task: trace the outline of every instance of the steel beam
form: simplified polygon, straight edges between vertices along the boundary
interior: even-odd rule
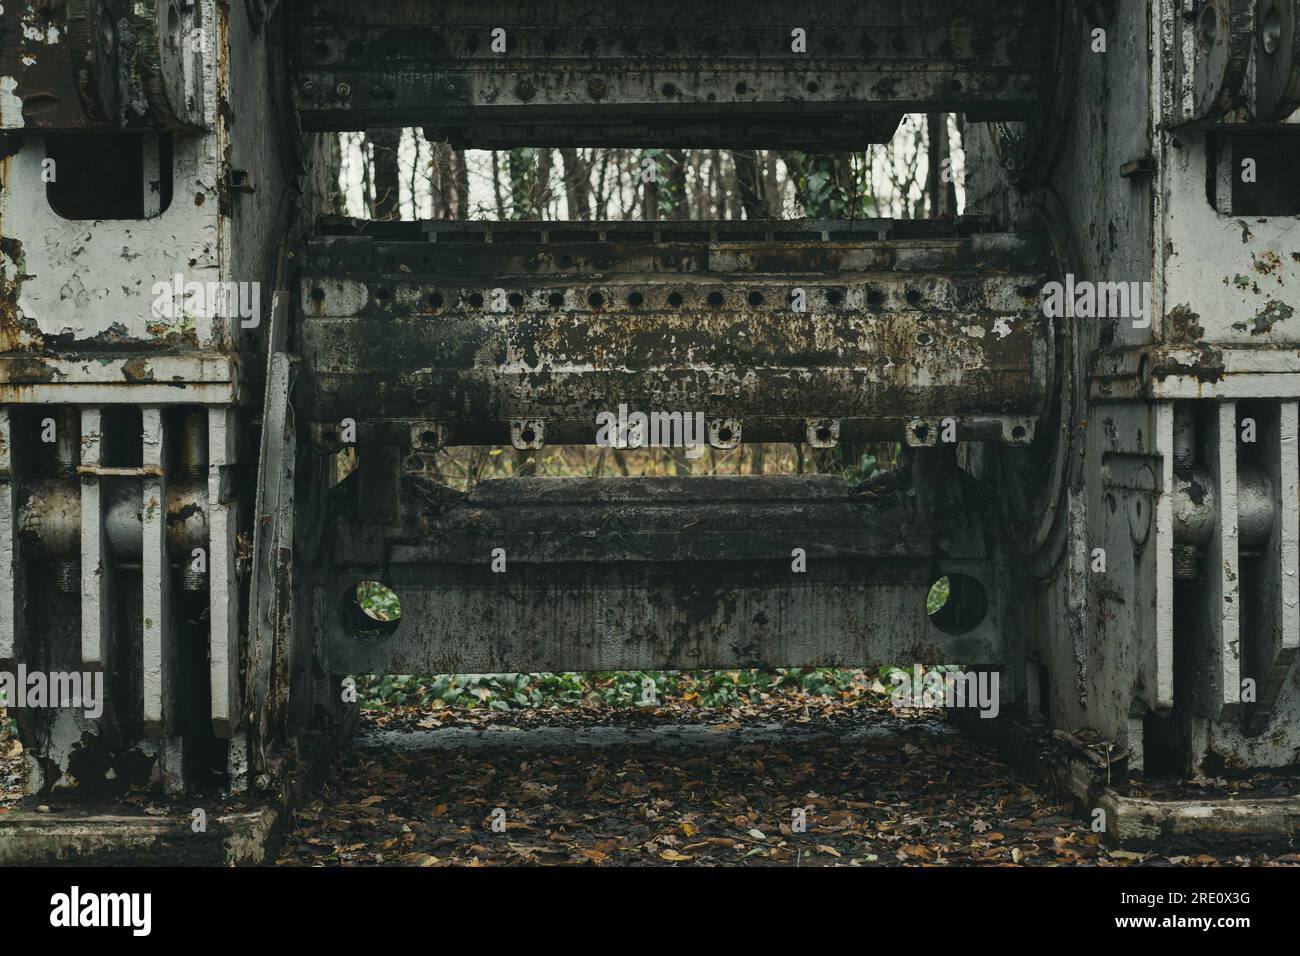
[[[895,473],[855,493],[837,476],[790,476],[635,479],[511,479],[485,482],[460,497],[408,478],[404,528],[379,529],[356,518],[356,501],[337,512],[325,609],[329,673],[443,673],[864,664],[886,660],[998,662],[1001,654],[1001,613],[992,598],[962,634],[945,633],[927,615],[926,596],[933,581],[948,572],[968,574],[994,595],[991,556],[985,551],[978,508],[960,508],[942,518],[912,506],[907,481]],[[394,626],[367,618],[355,602],[356,584],[379,577],[397,592],[403,612]],[[794,564],[796,548],[806,555],[806,572]],[[504,564],[492,569],[494,549],[500,549]]]
[[[434,137],[473,146],[572,145],[786,146],[790,148],[854,148],[888,139],[902,112],[951,110],[984,119],[1025,118],[1035,109],[1042,86],[1041,33],[1054,5],[1038,0],[1004,2],[857,0],[819,0],[794,8],[777,0],[706,5],[680,0],[644,5],[624,2],[595,6],[562,0],[522,4],[501,0],[431,4],[410,0],[298,0],[293,6],[294,101],[306,129],[423,125]],[[775,143],[766,134],[782,129]]]
[[[354,234],[312,241],[301,283],[304,408],[315,422],[406,420],[432,422],[447,443],[510,441],[510,421],[545,421],[546,441],[593,442],[595,413],[618,409],[680,411],[745,422],[744,441],[804,441],[809,420],[839,421],[841,440],[870,435],[903,438],[909,423],[952,416],[966,436],[1029,442],[1050,381],[1051,332],[1035,305],[1044,273],[1029,241],[1011,234],[962,234],[952,222],[916,228],[884,220],[856,223],[766,223],[426,224],[423,236]],[[933,444],[933,431],[918,425],[912,444]]]

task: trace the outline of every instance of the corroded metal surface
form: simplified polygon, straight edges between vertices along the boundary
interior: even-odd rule
[[[1285,120],[1298,102],[1296,0],[1071,4],[1044,0],[842,0],[632,4],[291,0],[267,23],[268,3],[69,1],[5,3],[0,44],[0,662],[106,670],[118,709],[99,718],[21,714],[31,789],[188,785],[185,765],[226,744],[230,780],[275,784],[308,720],[339,706],[336,676],[349,672],[496,671],[968,661],[1002,668],[1008,699],[1112,743],[1117,768],[1170,763],[1189,772],[1294,764],[1300,723],[1300,358],[1300,246]],[[967,202],[986,222],[349,224],[326,220],[290,258],[300,282],[269,365],[256,318],[176,309],[186,283],[254,283],[265,310],[293,187],[295,120],[308,131],[422,124],[429,136],[472,146],[599,145],[850,149],[888,138],[903,110],[963,113]],[[510,441],[522,449],[595,439],[598,414],[619,408],[707,415],[708,443],[906,441],[910,466],[854,492],[835,480],[810,477],[488,482],[465,497],[403,473],[404,449]],[[1065,272],[1086,282],[1147,286],[1140,314],[1046,321],[1038,306],[1043,279]],[[75,194],[141,192],[140,219],[66,209],[41,174],[60,148],[114,139]],[[926,612],[926,590],[942,574],[986,591],[988,616],[956,636]],[[334,490],[308,436],[327,446],[345,418],[357,419],[361,470]],[[401,596],[400,623],[369,620],[354,600],[360,580],[383,580]],[[233,406],[265,400],[257,496],[239,441],[259,423]],[[206,540],[209,576],[176,560]],[[965,476],[937,425],[955,418]],[[175,283],[170,314],[155,311],[155,282]],[[46,416],[59,422],[57,462],[40,435]],[[1007,561],[1004,525],[1019,530],[1024,553]],[[1245,158],[1258,158],[1258,181],[1234,180]],[[994,151],[977,120],[1003,121]],[[165,141],[173,190],[164,204],[161,185]],[[1007,508],[1001,524],[982,505],[994,493]],[[1048,243],[1019,231],[1045,218]]]
[[[710,416],[762,420],[769,433],[802,440],[806,419],[842,419],[841,437],[868,432],[873,423],[927,416],[1038,415],[1046,395],[1051,336],[1035,305],[1043,276],[1030,242],[1009,234],[959,235],[951,223],[911,236],[887,221],[854,224],[774,223],[582,224],[582,228],[541,224],[502,229],[480,224],[431,225],[420,241],[357,235],[312,241],[300,288],[307,409],[314,420],[411,418],[440,422],[451,442],[486,441],[514,418],[587,424],[591,441],[595,413],[619,408],[697,412]]]
[[[826,476],[634,479],[515,479],[486,482],[465,497],[408,482],[406,524],[396,535],[359,521],[348,507],[337,516],[326,614],[329,673],[477,672],[860,664],[885,660],[992,662],[1002,657],[999,608],[963,635],[944,634],[928,618],[925,598],[935,578],[954,571],[975,576],[992,589],[992,568],[973,508],[936,513],[920,506],[908,482],[893,474],[854,494],[842,479]],[[381,567],[385,582],[400,596],[403,617],[394,628],[363,616],[350,595]],[[503,549],[505,573],[491,571],[493,548]],[[806,551],[806,573],[792,565],[797,547]]]
[[[295,103],[308,129],[360,129],[376,125],[426,125],[433,136],[466,143],[647,145],[640,135],[657,128],[650,141],[685,145],[753,145],[757,134],[782,127],[781,141],[793,148],[826,148],[831,137],[845,149],[887,139],[895,123],[876,124],[869,115],[941,109],[997,118],[1024,116],[1034,108],[1040,87],[1039,32],[1046,4],[1036,0],[973,3],[966,0],[925,0],[903,4],[887,0],[819,0],[794,7],[776,0],[706,5],[680,0],[665,3],[588,5],[562,0],[522,4],[506,1],[431,4],[412,0],[299,0],[290,7],[299,26],[295,46]]]
[[[254,466],[241,460],[241,450],[256,421],[238,406],[261,390],[244,388],[275,278],[273,253],[288,227],[288,203],[260,202],[230,188],[234,168],[272,195],[283,196],[297,142],[268,116],[288,122],[278,25],[255,34],[247,16],[216,0],[70,0],[50,3],[18,0],[0,12],[0,440],[0,660],[32,667],[104,671],[110,696],[102,719],[62,710],[23,714],[27,789],[89,792],[151,786],[174,790],[210,782],[204,757],[226,751],[232,789],[246,787],[249,761],[242,737],[244,578]],[[73,447],[52,472],[40,433],[47,418]],[[102,196],[125,197],[103,208]]]
[[[1078,55],[1077,97],[1053,134],[1059,143],[1040,175],[1059,204],[1010,188],[982,136],[967,137],[969,208],[1013,221],[1045,209],[1070,252],[1065,270],[1098,282],[1149,281],[1152,297],[1150,321],[1133,316],[1069,322],[1068,369],[1076,385],[1061,392],[1061,440],[1054,455],[1035,460],[1032,473],[1053,484],[1041,536],[1026,543],[1036,587],[1025,589],[1021,622],[1031,682],[1038,670],[1043,694],[1027,698],[1058,726],[1089,727],[1102,734],[1141,771],[1145,760],[1191,773],[1217,773],[1221,767],[1294,765],[1300,710],[1300,620],[1297,616],[1296,403],[1300,390],[1295,310],[1300,231],[1285,173],[1273,174],[1268,157],[1289,155],[1287,67],[1295,42],[1289,17],[1262,54],[1256,11],[1293,10],[1295,3],[1090,4],[1088,22],[1105,33],[1106,51]],[[1214,513],[1213,528],[1194,544],[1180,540],[1185,488]],[[1193,463],[1214,479],[1208,487],[1190,489],[1179,473]],[[1257,183],[1241,182],[1243,157],[1260,156]],[[1261,503],[1251,486],[1262,471],[1269,500]],[[998,481],[1010,470],[977,468],[976,473]],[[1148,95],[1119,104],[1120,91],[1145,90]],[[1234,208],[1251,188],[1251,215]]]
[[[203,115],[203,72],[200,55],[216,35],[215,23],[203,23],[204,5],[166,0],[134,0],[130,4],[105,0],[16,0],[6,5],[0,24],[0,129],[84,130],[91,129],[177,128],[201,124]]]

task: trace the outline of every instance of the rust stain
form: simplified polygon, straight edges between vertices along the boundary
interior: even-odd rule
[[[1277,253],[1270,250],[1258,255],[1252,254],[1252,269],[1262,276],[1271,276],[1276,274],[1278,281],[1282,282],[1281,273],[1283,263],[1281,258]]]
[[[19,385],[44,384],[57,381],[60,376],[56,368],[38,356],[19,356],[0,363],[0,382]]]
[[[1169,340],[1174,343],[1196,344],[1205,336],[1205,330],[1199,323],[1199,314],[1191,310],[1190,305],[1178,305],[1169,310],[1168,316]]]
[[[143,383],[156,381],[152,370],[145,358],[137,357],[125,361],[122,365],[122,372],[125,379],[132,383]]]
[[[21,317],[18,302],[22,283],[27,277],[24,273],[25,263],[21,244],[18,240],[0,236],[0,266],[9,263],[8,267],[0,271],[0,352],[39,350],[44,344],[42,336],[34,321]],[[4,174],[0,182],[8,182],[8,160],[0,168]]]

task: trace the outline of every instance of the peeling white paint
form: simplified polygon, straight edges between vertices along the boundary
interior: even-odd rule
[[[21,99],[16,95],[17,78],[10,76],[0,76],[0,128],[11,129],[23,128],[24,124]]]

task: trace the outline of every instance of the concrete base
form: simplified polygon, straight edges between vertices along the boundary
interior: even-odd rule
[[[52,806],[45,813],[34,809],[41,797],[27,797],[23,807],[0,815],[0,865],[44,865],[53,864],[165,866],[254,866],[272,863],[278,849],[283,822],[322,783],[333,755],[349,745],[359,714],[358,706],[346,708],[332,732],[302,737],[299,747],[276,757],[278,786],[265,792],[260,800],[241,799],[224,806],[206,806],[196,797],[194,805],[172,804],[159,813],[123,813],[121,804],[98,805],[72,800],[60,805],[56,798],[48,798]],[[205,810],[202,830],[195,829],[194,809]]]
[[[1285,844],[1300,834],[1300,798],[1157,800],[1123,795],[1107,788],[1096,799],[1095,804],[1106,812],[1108,831],[1120,845],[1132,847],[1161,846],[1186,846],[1204,849],[1254,843]]]
[[[0,865],[27,865],[69,863],[96,865],[261,865],[271,858],[282,815],[277,809],[265,808],[208,816],[203,830],[196,833],[191,813],[180,811],[157,815],[93,814],[79,808],[45,812],[16,811],[0,816]]]
[[[1076,811],[1087,819],[1096,819],[1095,810],[1103,810],[1106,838],[1116,845],[1132,849],[1191,850],[1210,851],[1260,845],[1284,845],[1300,835],[1300,796],[1256,798],[1224,796],[1181,799],[1137,796],[1127,793],[1129,776],[1126,756],[1100,742],[1048,730],[1045,723],[1006,713],[995,720],[963,720],[966,730],[992,740],[1003,757],[1021,772],[1076,802]]]

